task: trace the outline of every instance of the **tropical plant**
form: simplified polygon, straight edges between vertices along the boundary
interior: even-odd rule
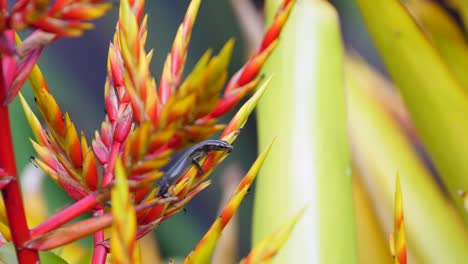
[[[143,14],[144,0],[120,1],[116,31],[108,52],[107,77],[104,89],[106,117],[90,145],[83,132],[79,134],[69,114],[63,112],[54,98],[40,69],[35,64],[45,45],[63,36],[77,36],[92,25],[84,21],[102,16],[112,5],[99,1],[57,1],[52,4],[48,2],[18,1],[7,16],[2,17],[2,63],[3,67],[1,97],[2,150],[0,168],[6,216],[2,217],[3,261],[12,262],[15,258],[11,251],[16,251],[18,263],[36,263],[40,258],[43,263],[61,263],[65,260],[50,252],[87,236],[93,235],[92,263],[105,263],[110,251],[114,263],[139,263],[138,240],[156,228],[163,222],[181,210],[196,195],[211,184],[208,177],[215,168],[231,151],[233,142],[266,89],[269,79],[264,80],[256,92],[240,109],[227,126],[218,123],[218,118],[232,109],[261,82],[260,69],[277,44],[277,39],[295,2],[285,0],[277,13],[275,21],[266,33],[261,45],[242,68],[228,81],[222,96],[220,93],[227,79],[227,70],[234,42],[229,40],[215,57],[209,50],[201,58],[191,73],[183,80],[183,76],[191,34],[201,1],[195,0],[191,2],[165,62],[158,87],[149,67],[153,52],[145,52],[148,16]],[[17,180],[11,133],[9,127],[8,104],[18,95],[35,138],[31,142],[39,157],[31,160],[47,174],[73,199],[74,203],[56,213],[29,230],[22,198]],[[270,148],[258,158],[240,183],[218,218],[205,236],[187,257],[184,263],[203,263],[209,260],[222,231],[232,217],[249,189]],[[246,263],[258,263],[269,260],[278,250],[299,218],[300,213],[257,247],[241,262]],[[44,127],[19,91],[28,77],[33,91],[35,103],[44,121]],[[162,168],[172,159],[170,155],[194,144],[170,169],[163,173]],[[37,30],[22,42],[15,31],[31,26]],[[88,211],[93,216],[74,222],[70,222]],[[219,140],[205,140],[218,131],[222,132]]]
[[[225,263],[237,261],[235,253],[223,254],[233,243],[220,234],[233,234],[228,225],[262,167],[254,194],[253,249],[240,263],[464,263],[468,258],[468,185],[466,155],[468,142],[463,132],[467,130],[468,99],[466,95],[468,63],[468,5],[463,0],[365,0],[347,1],[303,0],[268,0],[265,4],[266,24],[270,25],[263,36],[261,17],[248,1],[233,0],[252,49],[247,63],[226,82],[233,41],[228,41],[218,54],[205,53],[187,76],[183,78],[192,30],[200,4],[200,0],[193,0],[179,29],[157,85],[149,69],[153,51],[145,51],[148,17],[143,15],[144,0],[121,1],[115,35],[109,48],[104,96],[106,117],[91,143],[76,128],[69,115],[61,111],[36,63],[44,47],[62,37],[77,36],[92,25],[84,21],[101,17],[110,7],[109,3],[98,1],[20,1],[1,17],[2,88],[0,98],[5,103],[0,110],[0,183],[6,209],[0,219],[0,231],[5,238],[0,255],[8,264],[18,256],[19,263],[34,263],[40,258],[43,263],[81,262],[103,263],[107,260],[119,263],[140,263],[147,251],[156,252],[155,247],[143,241],[151,231],[183,209],[187,203],[210,184],[209,175],[231,152],[233,143],[257,104],[258,140],[262,152],[238,185],[231,183],[218,218],[186,258],[183,263]],[[74,203],[49,217],[34,209],[44,205],[39,190],[29,191],[20,196],[6,105],[16,98],[21,102],[35,138],[32,143],[39,157],[32,160],[74,199]],[[339,22],[340,9],[336,10],[330,2],[357,5],[390,79],[365,61],[366,54],[344,49]],[[45,124],[41,123],[19,91],[29,77],[37,107]],[[256,89],[226,126],[219,123],[221,117]],[[86,252],[75,241],[92,234],[94,250]],[[13,32],[27,28],[36,30],[22,41]],[[221,132],[218,140],[206,140],[217,132]],[[174,153],[185,151],[169,165]],[[93,214],[77,220],[85,211]],[[35,228],[28,229],[26,217]]]

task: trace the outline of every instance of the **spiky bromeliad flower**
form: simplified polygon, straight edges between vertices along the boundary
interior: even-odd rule
[[[52,249],[94,233],[94,248],[93,263],[104,263],[110,244],[117,248],[134,248],[135,238],[140,238],[179,211],[198,193],[208,186],[210,182],[207,178],[217,165],[228,155],[231,145],[264,91],[268,81],[264,83],[252,97],[239,111],[227,126],[219,124],[216,119],[229,111],[260,83],[259,71],[277,43],[279,35],[295,1],[285,0],[280,7],[273,23],[268,30],[260,46],[247,62],[227,83],[224,93],[220,95],[227,78],[227,69],[234,42],[228,41],[218,54],[213,56],[210,51],[205,53],[188,76],[182,79],[192,29],[200,4],[200,0],[193,0],[190,4],[186,15],[177,32],[172,48],[165,62],[159,87],[150,72],[149,66],[153,51],[145,52],[145,44],[147,36],[147,16],[143,16],[144,0],[122,0],[120,4],[120,12],[115,34],[109,49],[105,90],[105,102],[106,116],[90,147],[83,133],[78,133],[69,115],[61,110],[51,94],[39,68],[35,65],[29,77],[38,108],[48,128],[43,127],[22,96],[20,98],[36,139],[32,143],[39,157],[35,162],[77,202],[66,208],[31,230],[32,239],[25,244],[26,248],[41,250]],[[177,164],[182,164],[173,175],[160,169],[167,164],[172,154],[201,141]],[[246,185],[250,185],[254,177],[248,174],[245,181],[232,199],[240,201]],[[85,212],[92,212],[94,217],[65,226],[69,221]],[[111,242],[104,235],[103,229],[114,223]],[[136,257],[130,253],[124,256],[114,255],[115,260],[134,261]],[[201,142],[222,129],[221,139],[208,142]],[[122,222],[135,223],[136,228],[125,229]],[[238,206],[228,205],[230,216]],[[112,213],[105,211],[106,204],[112,204]],[[124,216],[124,212],[135,212],[133,216]],[[230,218],[222,220],[221,229]],[[164,190],[160,182],[168,183]],[[108,203],[112,188],[112,203]],[[102,167],[102,176],[98,167]]]

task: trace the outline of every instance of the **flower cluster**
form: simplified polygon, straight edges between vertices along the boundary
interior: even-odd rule
[[[216,132],[222,131],[220,139],[228,145],[232,143],[265,90],[268,79],[239,111],[227,126],[218,123],[218,118],[234,108],[238,102],[256,88],[261,81],[260,69],[277,44],[279,35],[295,2],[286,0],[280,6],[274,21],[267,31],[261,44],[244,66],[229,79],[227,70],[233,47],[233,41],[228,41],[216,56],[210,51],[206,52],[186,78],[182,78],[191,36],[191,31],[200,6],[200,0],[193,0],[178,30],[171,50],[166,59],[158,86],[149,68],[153,52],[145,50],[147,34],[147,16],[143,16],[144,0],[122,0],[120,4],[120,12],[115,34],[108,53],[107,74],[104,93],[106,116],[90,145],[82,132],[78,132],[70,116],[62,111],[52,95],[40,70],[35,64],[44,44],[60,36],[76,36],[91,25],[83,21],[101,16],[110,6],[99,1],[58,1],[52,5],[34,1],[19,8],[19,3],[4,24],[14,29],[30,26],[39,29],[32,36],[34,45],[30,47],[31,37],[22,42],[17,38],[18,47],[25,47],[33,58],[25,60],[22,75],[10,84],[7,102],[14,98],[28,76],[34,93],[36,105],[45,123],[44,127],[20,93],[20,98],[26,115],[35,137],[32,143],[39,157],[33,161],[77,202],[62,210],[31,230],[31,237],[22,247],[34,250],[50,250],[94,233],[95,248],[93,260],[100,264],[105,259],[111,243],[105,238],[103,229],[111,225],[120,226],[112,235],[112,242],[116,239],[130,243],[150,232],[162,222],[181,210],[193,197],[209,185],[208,177],[218,164],[228,155],[228,151],[205,151],[192,160],[187,161],[190,166],[183,169],[164,195],[156,195],[160,189],[157,182],[165,175],[161,169],[170,161],[172,154],[209,138]],[[234,194],[236,206],[232,205],[227,206],[229,213],[224,217],[222,228],[227,223],[256,175],[249,173]],[[94,217],[71,224],[66,224],[84,212],[92,212]],[[136,229],[123,230],[122,222],[135,222]],[[135,217],[123,215],[135,209]],[[256,163],[253,167],[256,172],[260,165]],[[110,204],[111,210],[105,208]]]

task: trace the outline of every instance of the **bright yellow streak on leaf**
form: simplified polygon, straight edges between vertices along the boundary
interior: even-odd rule
[[[262,98],[268,86],[272,79],[271,75],[270,77],[266,79],[249,100],[242,106],[231,120],[229,124],[227,125],[220,138],[223,140],[227,140],[228,138],[225,138],[229,135],[234,131],[240,129],[244,126],[247,121],[249,116],[256,106],[261,98]],[[231,144],[236,137],[229,137],[230,142]]]
[[[119,264],[136,264],[140,263],[140,259],[137,248],[136,231],[136,219],[135,210],[132,203],[127,182],[127,178],[124,165],[120,159],[117,159],[115,170],[115,185],[112,190],[111,196],[112,202],[112,206],[113,222],[111,232],[111,251],[113,262]]]

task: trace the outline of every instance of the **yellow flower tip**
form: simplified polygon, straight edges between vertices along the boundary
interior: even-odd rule
[[[189,6],[186,15],[186,19],[187,17],[190,21],[190,24],[193,24],[195,20],[199,10],[199,8],[201,4],[201,0],[192,0]]]
[[[225,52],[230,55],[227,57],[231,57],[232,51],[234,47],[235,43],[235,39],[234,38],[230,38],[225,44],[222,49],[219,53],[222,54]]]
[[[394,230],[390,237],[390,248],[391,252],[394,257],[395,263],[399,263],[404,264],[406,263],[406,239],[404,221],[403,200],[399,174],[397,174],[396,179],[395,193],[394,216]]]
[[[288,239],[293,230],[297,223],[301,218],[308,206],[304,206],[298,213],[296,213],[293,217],[274,232],[259,243],[252,249],[248,256],[241,261],[241,263],[256,263],[257,260],[267,261],[274,257]]]
[[[239,110],[226,127],[221,136],[223,138],[228,135],[232,133],[232,131],[241,129],[245,124],[248,118],[255,107],[264,94],[268,85],[272,79],[272,75],[266,79],[253,95]]]
[[[268,146],[265,152],[267,152],[267,154],[269,153],[273,145],[274,145],[278,138],[278,136],[274,136],[272,140]]]
[[[14,33],[15,44],[18,45],[19,45],[23,42],[22,41],[20,37],[16,31]]]
[[[264,151],[263,151],[257,159],[252,167],[256,168],[257,169],[253,172],[256,173],[257,173],[260,168],[263,164],[263,163],[269,154],[276,140],[276,136]],[[250,171],[247,173],[250,174]]]
[[[226,45],[229,45],[233,47],[234,46],[236,41],[235,38],[231,37],[227,42]]]
[[[21,104],[23,108],[23,109],[25,112],[26,114],[26,109],[28,109],[27,113],[28,112],[32,111],[31,110],[24,97],[20,91],[18,94],[18,96],[20,99]]]
[[[195,247],[185,260],[184,263],[207,263],[211,257],[213,253],[216,243],[219,239],[222,231],[237,210],[239,206],[246,194],[248,188],[243,188],[240,192],[233,194],[232,198],[228,202],[216,220],[211,226],[204,236]]]
[[[259,171],[267,157],[270,152],[275,140],[273,140],[270,144],[257,158],[247,173],[241,181],[234,192],[234,194],[238,194],[237,193],[242,191],[242,190],[250,188],[250,187],[258,174]]]
[[[402,221],[403,215],[403,207],[401,186],[400,181],[400,177],[398,173],[396,177],[395,197],[395,222],[395,227],[399,226],[399,222]]]
[[[249,101],[251,101],[256,104],[263,95],[265,92],[267,88],[274,76],[275,75],[270,75],[270,76],[265,79],[265,80],[257,90],[256,92]]]
[[[299,213],[298,211],[294,217],[293,215],[293,219],[292,217],[290,224],[291,223],[293,227],[302,217],[304,213],[308,208],[309,207],[309,203],[307,203],[303,208],[299,210]]]

